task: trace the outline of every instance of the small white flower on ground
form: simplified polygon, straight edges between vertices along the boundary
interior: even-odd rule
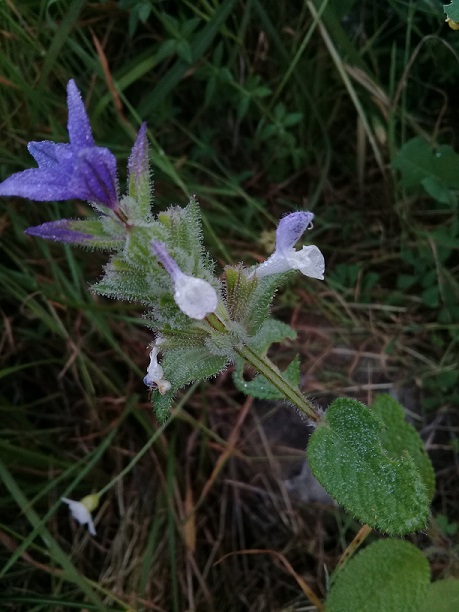
[[[87,525],[89,533],[94,536],[97,535],[91,514],[92,511],[97,508],[99,501],[99,496],[95,494],[84,497],[81,501],[76,501],[66,498],[61,498],[62,501],[68,505],[72,516],[76,521],[82,525]]]
[[[191,318],[199,320],[205,318],[207,314],[215,312],[218,304],[218,297],[214,288],[205,280],[186,275],[182,272],[176,262],[169,254],[164,244],[158,241],[153,241],[152,246],[153,253],[162,264],[171,277],[174,283],[174,300],[182,312]]]
[[[170,390],[171,386],[171,383],[163,378],[164,373],[162,367],[158,362],[158,356],[159,350],[157,344],[162,344],[163,338],[159,338],[153,346],[150,355],[150,363],[147,369],[147,373],[143,380],[145,385],[151,388],[157,387],[159,392],[163,394]]]
[[[304,246],[297,252],[294,247],[297,241],[308,227],[311,226],[314,214],[310,212],[296,212],[288,215],[281,220],[276,231],[276,247],[274,253],[264,262],[255,268],[254,273],[260,278],[264,276],[286,272],[290,270],[298,270],[307,276],[318,279],[323,280],[324,276],[325,262],[322,254],[316,245]]]

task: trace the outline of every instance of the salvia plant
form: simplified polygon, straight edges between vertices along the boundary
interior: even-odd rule
[[[263,399],[284,399],[301,412],[314,428],[307,451],[312,471],[331,496],[362,522],[365,535],[373,528],[397,537],[426,527],[435,482],[432,467],[416,430],[405,421],[402,407],[391,396],[379,396],[371,407],[349,398],[337,398],[323,414],[299,389],[300,364],[296,357],[282,372],[267,356],[271,345],[296,336],[294,329],[270,316],[270,304],[277,289],[297,272],[316,279],[324,279],[324,259],[318,247],[309,245],[297,250],[295,245],[312,226],[313,212],[297,211],[282,218],[277,226],[275,252],[260,264],[246,267],[242,264],[227,266],[216,276],[214,262],[203,247],[199,206],[193,195],[186,207],[173,206],[153,216],[146,124],[141,126],[128,161],[127,194],[120,196],[115,156],[106,148],[95,145],[86,109],[73,79],[67,85],[69,143],[32,142],[27,146],[39,167],[17,173],[0,184],[0,196],[17,196],[39,201],[85,200],[97,214],[85,219],[62,219],[26,229],[28,235],[111,252],[102,277],[91,289],[98,294],[137,302],[145,308],[144,323],[153,331],[150,357],[144,381],[151,393],[152,403],[159,422],[167,421],[176,392],[189,383],[212,377],[233,363],[235,386],[244,393]],[[395,557],[410,567],[413,585],[411,600],[424,596],[429,582],[422,555],[411,545],[401,541],[398,548],[387,550],[381,546],[374,554],[376,560]],[[356,563],[360,555],[339,572],[330,592],[330,609],[342,609],[348,582],[359,582],[348,575],[353,562],[357,573],[369,571],[372,545],[365,550],[368,562]],[[73,516],[95,534],[91,513],[97,506],[99,495],[92,494],[77,502],[64,498]],[[244,366],[248,365],[257,373],[250,381],[244,378]],[[390,576],[400,570],[392,560],[386,564]],[[401,599],[398,609],[408,609]],[[319,608],[323,605],[311,594]]]

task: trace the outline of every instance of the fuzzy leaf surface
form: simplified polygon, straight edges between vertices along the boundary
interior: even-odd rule
[[[148,278],[140,271],[127,263],[119,257],[114,256],[104,268],[104,277],[90,288],[97,294],[112,298],[122,299],[143,304],[154,304],[158,299],[158,288],[153,286],[148,282]]]
[[[406,451],[410,454],[423,479],[426,488],[428,499],[431,500],[435,490],[435,476],[432,464],[426,451],[422,440],[418,433],[412,425],[406,422],[403,408],[395,399],[385,393],[377,396],[371,407],[372,411],[380,417],[383,423],[384,428],[381,432],[380,436],[382,444],[391,457],[397,458]]]
[[[419,612],[429,586],[430,572],[427,559],[414,545],[402,540],[385,539],[373,543],[350,560],[336,576],[325,604],[326,612]]]
[[[174,396],[178,389],[194,381],[208,378],[216,375],[224,369],[227,363],[227,358],[222,356],[214,356],[210,355],[206,347],[200,346],[191,346],[187,348],[169,348],[165,353],[161,363],[164,371],[164,378],[168,380],[171,384],[171,390],[162,395],[157,391],[152,392],[152,402],[154,406],[156,416],[160,422],[164,422],[169,415],[170,409]]]
[[[419,612],[432,612],[433,610],[436,612],[450,612],[459,610],[459,580],[450,578],[450,579],[441,580],[430,584],[425,599],[419,609]]]
[[[312,472],[331,496],[349,512],[361,521],[377,529],[393,535],[401,535],[424,528],[429,515],[429,499],[423,479],[412,458],[406,450],[397,456],[384,448],[381,433],[383,427],[380,419],[368,408],[358,401],[340,397],[331,404],[310,440],[307,451]]]

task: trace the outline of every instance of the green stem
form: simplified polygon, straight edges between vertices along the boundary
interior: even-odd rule
[[[266,356],[262,357],[246,346],[235,349],[238,354],[261,374],[293,404],[302,412],[315,422],[320,421],[320,416],[314,408],[311,402],[307,400],[299,390],[286,381],[278,369],[276,365],[271,362]]]
[[[321,417],[317,412],[311,402],[306,399],[299,389],[292,386],[289,382],[285,380],[278,368],[265,356],[261,356],[246,345],[234,349],[236,353],[268,380],[282,395],[309,418],[315,422],[319,422]],[[210,313],[206,318],[208,324],[214,329],[222,333],[228,332],[224,323],[215,313]]]

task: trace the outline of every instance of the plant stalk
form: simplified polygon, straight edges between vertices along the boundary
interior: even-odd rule
[[[253,367],[262,375],[277,389],[283,394],[285,398],[289,401],[310,419],[315,422],[319,422],[321,418],[310,401],[306,399],[300,391],[285,380],[276,365],[271,362],[266,356],[262,357],[247,346],[243,346],[234,349],[243,359]]]

